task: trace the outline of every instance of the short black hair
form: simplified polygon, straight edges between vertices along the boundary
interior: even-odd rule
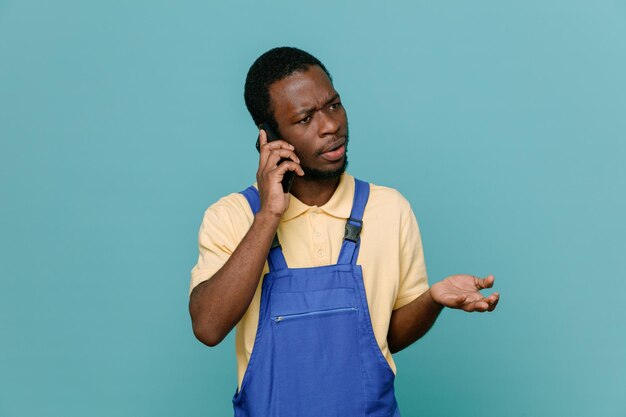
[[[322,63],[309,53],[294,47],[276,47],[259,56],[249,69],[245,82],[244,95],[244,100],[256,126],[266,121],[275,132],[279,131],[271,106],[269,89],[272,84],[299,71],[306,71],[309,67],[317,65],[323,70],[332,81],[331,75]]]

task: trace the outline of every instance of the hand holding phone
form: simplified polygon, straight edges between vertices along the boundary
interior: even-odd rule
[[[289,192],[295,176],[295,171],[285,171],[282,181],[283,192],[287,193]],[[264,122],[258,127],[266,132],[267,140],[269,142],[280,140],[278,136],[270,127],[267,122]],[[260,145],[259,138],[257,138],[256,145],[257,150],[260,152]],[[281,158],[277,165],[279,165],[285,161],[290,160],[286,158]]]

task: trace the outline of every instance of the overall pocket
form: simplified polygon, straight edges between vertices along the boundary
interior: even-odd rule
[[[357,307],[345,306],[299,313],[277,314],[272,317],[272,327],[274,331],[275,380],[278,390],[278,406],[280,417],[333,417],[362,416],[365,410],[363,379],[359,353],[358,312]]]
[[[327,315],[346,313],[345,312],[357,311],[356,307],[344,307],[342,308],[336,308],[324,310],[314,311],[301,313],[289,314],[281,315],[273,317],[272,320],[277,323],[287,320],[294,320],[306,318],[313,318],[317,316],[319,317]]]

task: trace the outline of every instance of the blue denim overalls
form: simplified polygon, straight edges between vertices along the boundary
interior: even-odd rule
[[[394,393],[394,374],[381,352],[373,333],[360,265],[356,265],[363,212],[369,196],[369,184],[355,179],[355,193],[351,215],[346,224],[346,231],[337,264],[322,267],[300,268],[288,268],[279,243],[276,237],[268,256],[269,272],[263,279],[258,327],[252,353],[240,389],[233,398],[235,417],[400,417]],[[252,186],[242,192],[256,215],[260,207],[258,191]]]

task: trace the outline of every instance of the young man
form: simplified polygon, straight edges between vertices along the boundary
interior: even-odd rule
[[[206,211],[199,235],[199,260],[192,272],[190,310],[195,336],[203,343],[214,347],[236,326],[236,348],[238,367],[238,390],[233,400],[236,416],[344,417],[359,416],[400,416],[393,389],[395,366],[391,354],[407,347],[427,332],[444,306],[471,311],[493,311],[500,295],[481,296],[479,290],[493,286],[494,276],[480,279],[470,275],[454,275],[428,288],[420,233],[410,205],[396,190],[359,181],[346,173],[348,137],[347,115],[324,64],[309,54],[294,48],[275,48],[260,56],[250,68],[245,85],[245,102],[257,127],[265,123],[280,139],[268,142],[266,130],[259,129],[260,153],[256,187],[224,197]],[[284,193],[282,180],[289,171],[296,173],[289,193]]]

